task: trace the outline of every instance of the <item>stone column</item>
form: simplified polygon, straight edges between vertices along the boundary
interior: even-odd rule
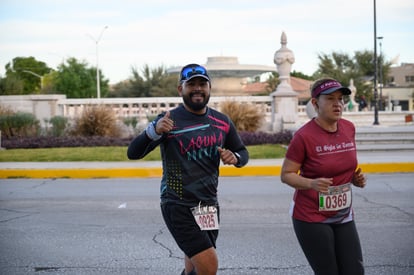
[[[297,128],[296,122],[298,121],[298,94],[294,92],[290,84],[290,77],[291,67],[295,60],[293,52],[286,47],[287,43],[286,33],[282,32],[281,39],[281,48],[275,52],[274,59],[274,63],[276,64],[279,75],[280,84],[277,86],[275,91],[270,94],[272,98],[272,119],[271,123],[272,131],[277,132],[285,130],[293,130]]]
[[[355,100],[356,90],[356,86],[355,88],[353,79],[350,79],[350,84],[348,87],[351,91],[351,93],[349,97],[349,101],[347,106],[347,110],[350,112],[357,112],[359,109],[359,105]]]

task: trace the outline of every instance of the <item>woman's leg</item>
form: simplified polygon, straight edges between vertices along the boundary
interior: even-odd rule
[[[293,224],[296,235],[300,245],[311,267],[316,275],[339,275],[335,251],[335,239],[333,230],[329,224],[315,223],[309,223],[293,219]]]
[[[339,224],[334,226],[336,248],[336,252],[339,269],[340,270],[339,274],[344,275],[352,274],[353,275],[360,275],[364,274],[364,270],[362,252],[359,238],[356,227],[354,221],[343,224]]]

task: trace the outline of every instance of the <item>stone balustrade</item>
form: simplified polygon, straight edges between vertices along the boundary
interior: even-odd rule
[[[33,113],[39,120],[43,124],[54,116],[62,116],[73,118],[81,114],[86,106],[103,104],[112,107],[120,119],[131,117],[136,117],[140,124],[144,124],[161,112],[171,109],[182,103],[182,97],[162,97],[140,98],[113,98],[91,99],[68,99],[63,95],[31,95],[29,96],[0,96],[0,104],[11,108],[16,111]],[[243,103],[255,104],[265,115],[265,122],[262,130],[271,130],[270,126],[272,119],[272,96],[232,96],[230,97],[211,97],[209,104],[210,107],[220,110],[220,103],[227,101],[237,101]],[[407,122],[405,117],[414,115],[414,111],[379,111],[379,121],[381,126],[388,125],[405,125],[409,123],[413,124],[412,120]],[[373,111],[356,112],[349,112],[345,111],[342,116],[352,121],[358,126],[372,126],[374,119],[374,115]],[[301,125],[310,119],[307,114],[305,105],[298,105],[297,110],[292,110],[292,113],[298,112],[298,119],[296,125]]]
[[[115,98],[93,99],[71,99],[59,100],[58,104],[61,108],[63,116],[73,118],[80,114],[85,107],[92,105],[104,104],[111,107],[119,118],[136,117],[140,123],[146,123],[160,113],[173,108],[182,103],[182,97],[152,97],[148,98]],[[237,101],[241,103],[255,104],[265,115],[265,122],[262,130],[269,130],[272,116],[272,96],[233,96],[231,97],[211,97],[209,103],[210,107],[220,110],[220,103],[228,101]],[[380,125],[402,125],[406,124],[405,115],[414,115],[413,111],[379,111]],[[374,111],[352,112],[344,111],[343,117],[354,122],[356,126],[372,126],[374,119]],[[298,125],[302,125],[309,120],[306,110],[306,105],[298,105],[297,113],[298,115]]]
[[[58,103],[63,111],[63,116],[72,118],[80,114],[85,107],[93,105],[103,104],[112,108],[118,117],[122,118],[131,117],[136,117],[140,119],[144,119],[155,116],[162,112],[175,107],[182,103],[182,97],[152,97],[150,98],[115,98],[93,99],[70,99],[60,100]],[[268,114],[272,113],[271,96],[235,96],[233,97],[211,97],[209,103],[210,107],[220,110],[220,103],[227,101],[237,101],[243,103],[255,104],[263,113]],[[304,112],[305,105],[299,111]]]

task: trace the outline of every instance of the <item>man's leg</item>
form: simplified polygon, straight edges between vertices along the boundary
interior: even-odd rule
[[[189,257],[186,254],[184,258],[185,262],[185,267],[183,275],[187,275],[191,273],[192,272],[194,272],[195,275],[195,268]]]
[[[216,275],[216,274],[218,270],[218,260],[215,248],[211,247],[211,248],[205,250],[195,255],[191,258],[191,263],[194,265],[196,272],[197,275]]]
[[[183,273],[186,275],[203,275],[216,274],[218,269],[218,261],[215,248],[215,244],[218,234],[218,230],[213,230],[201,231],[189,208],[184,206],[173,204],[162,204],[161,206],[163,217],[170,232],[178,245],[185,255],[190,255],[185,257],[185,268]],[[195,273],[191,274],[193,270]]]

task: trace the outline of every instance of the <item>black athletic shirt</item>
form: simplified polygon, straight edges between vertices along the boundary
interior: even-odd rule
[[[218,204],[217,197],[220,157],[217,148],[222,147],[240,155],[239,161],[235,167],[243,167],[248,161],[249,156],[247,150],[239,136],[233,123],[227,116],[209,107],[204,115],[199,115],[189,112],[182,105],[170,111],[170,117],[174,122],[173,130],[159,139],[154,141],[149,138],[144,131],[130,143],[127,154],[129,159],[141,159],[159,145],[161,149],[163,172],[161,184],[161,203],[170,202],[190,206],[198,205],[199,203]],[[163,113],[156,118],[153,123],[157,122],[165,114]]]

